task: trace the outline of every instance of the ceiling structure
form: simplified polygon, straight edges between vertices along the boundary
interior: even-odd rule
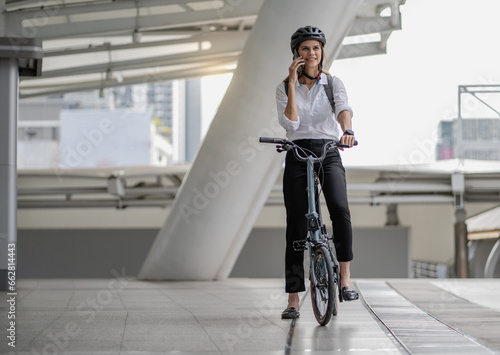
[[[252,29],[264,0],[80,0],[0,0],[0,36],[11,37],[14,45],[27,37],[42,38],[44,51],[42,77],[23,78],[20,87],[20,98],[63,94],[76,91],[98,90],[114,87],[226,73],[235,69],[247,38]],[[132,168],[118,171],[64,171],[65,177],[75,176],[74,181],[88,180],[94,183],[53,189],[21,189],[19,207],[93,207],[92,199],[99,195],[102,199],[93,200],[98,204],[116,207],[131,206],[169,206],[188,167],[178,167],[170,170],[141,167],[140,177]],[[350,184],[351,203],[452,203],[453,196],[449,169],[441,173],[435,169],[428,175],[418,172],[410,176],[394,175],[400,167],[383,169],[377,167],[372,180],[364,180],[358,184]],[[387,41],[392,32],[401,29],[401,16],[399,8],[406,0],[365,0],[357,12],[354,23],[337,54],[337,59],[348,58],[386,53]],[[475,172],[470,174],[465,200],[499,201],[499,187],[492,181],[489,191],[482,182],[472,183],[472,176],[479,177]],[[20,178],[43,180],[44,172],[20,172]],[[267,203],[281,203],[280,186],[276,186]],[[369,174],[370,169],[352,169],[351,176]],[[485,178],[499,178],[492,171]],[[45,175],[55,176],[52,171]]]
[[[100,90],[115,87],[227,73],[235,69],[247,38],[252,29],[264,0],[47,0],[0,0],[0,36],[12,38],[13,45],[25,38],[38,38],[43,40],[44,55],[42,77],[23,78],[20,87],[20,98],[55,95],[78,91]],[[52,172],[20,172],[20,182],[35,179],[43,188],[20,188],[19,208],[107,206],[113,207],[140,206],[170,206],[188,166],[169,169],[149,167],[128,168],[110,171],[64,171],[66,181],[78,181],[77,186],[65,186],[46,180],[48,176],[59,177]],[[399,167],[350,169],[350,173],[355,182],[349,185],[351,203],[453,203],[453,195],[450,174],[457,166],[440,171],[433,168],[426,173],[418,170],[408,176],[400,174]],[[342,59],[386,53],[388,39],[393,31],[401,29],[400,5],[406,0],[365,0],[357,12],[354,23],[335,58]],[[487,185],[475,171],[466,174],[466,201],[500,201],[497,173],[490,171],[484,174]],[[267,204],[282,203],[280,186],[275,186]],[[355,176],[364,176],[358,181]]]
[[[20,86],[20,98],[56,95],[77,91],[101,90],[108,88],[227,73],[234,71],[248,35],[251,31],[264,0],[195,0],[48,0],[0,0],[0,36],[16,38],[36,37],[43,40],[44,55],[42,76],[38,78],[24,78]],[[401,29],[401,17],[399,7],[405,0],[366,0],[359,9],[353,26],[345,39],[337,58],[348,58],[386,53],[387,40],[393,31]]]

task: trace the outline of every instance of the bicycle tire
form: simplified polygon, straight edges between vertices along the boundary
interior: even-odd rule
[[[338,311],[338,302],[337,279],[334,273],[333,264],[328,249],[322,246],[315,249],[312,254],[313,260],[312,267],[314,268],[309,272],[314,273],[317,284],[315,285],[313,281],[313,277],[310,277],[310,285],[312,305],[313,311],[316,319],[321,326],[327,325],[331,319],[332,315],[337,315]]]

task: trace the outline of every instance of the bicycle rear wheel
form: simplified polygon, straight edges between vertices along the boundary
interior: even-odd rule
[[[313,260],[311,273],[314,273],[314,277],[310,276],[312,306],[316,319],[320,325],[324,326],[329,323],[332,315],[336,315],[338,311],[337,294],[337,289],[336,285],[337,281],[329,251],[323,246],[322,246],[315,249],[312,256]]]

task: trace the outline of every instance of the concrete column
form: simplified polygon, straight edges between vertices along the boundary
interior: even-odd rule
[[[455,213],[456,217],[455,230],[455,269],[457,278],[468,278],[468,248],[467,227],[465,222],[466,214],[464,209],[456,209]]]
[[[17,241],[17,165],[16,161],[17,157],[17,126],[18,104],[18,67],[16,58],[0,58],[0,174],[0,289],[7,290],[7,280],[8,269],[9,249],[14,249]],[[17,251],[15,251],[13,260],[17,259]]]
[[[5,12],[6,6],[6,0],[0,0],[0,37],[4,37],[6,34],[6,23],[5,18],[6,16],[4,12]]]
[[[17,129],[19,86],[19,76],[41,76],[42,44],[40,40],[34,39],[12,38],[0,38],[0,290],[14,290],[8,287],[8,277],[8,273],[17,263],[17,155]]]
[[[387,219],[385,225],[386,226],[399,226],[400,224],[397,211],[397,204],[392,203],[387,205],[386,209],[386,213]]]
[[[175,80],[172,84],[172,144],[174,148],[174,155],[173,160],[175,164],[184,164],[186,161],[186,113],[185,96],[186,98],[185,80]]]
[[[185,111],[185,128],[186,140],[185,138],[186,146],[186,162],[192,162],[201,142],[201,78],[195,78],[193,79],[187,79],[185,87],[186,92],[185,99],[186,106]]]

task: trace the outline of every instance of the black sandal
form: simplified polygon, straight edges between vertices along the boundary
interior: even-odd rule
[[[293,307],[291,307],[286,309],[282,312],[281,317],[283,319],[294,319],[299,317],[300,315],[300,313]]]
[[[359,294],[351,287],[348,286],[344,287],[343,287],[341,291],[343,300],[346,301],[351,301],[356,300],[359,298]]]

